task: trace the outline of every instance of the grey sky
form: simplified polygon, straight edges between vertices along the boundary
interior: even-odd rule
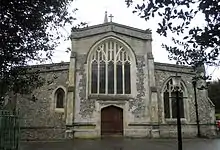
[[[77,20],[76,23],[83,21],[84,22],[88,22],[89,26],[103,23],[104,19],[104,12],[108,10],[108,15],[112,14],[114,16],[113,21],[114,22],[125,25],[142,29],[146,29],[150,28],[152,30],[153,38],[153,44],[152,42],[154,58],[156,62],[171,63],[175,63],[173,60],[172,62],[168,60],[168,54],[165,50],[161,48],[161,44],[164,42],[165,43],[172,43],[171,41],[171,37],[166,38],[164,37],[159,36],[156,32],[157,25],[158,21],[158,18],[156,18],[147,22],[143,19],[139,18],[137,15],[132,13],[132,9],[127,7],[124,1],[125,0],[75,0],[72,5],[73,8],[77,8],[80,9],[76,12],[76,16]],[[70,41],[65,41],[67,42],[62,42],[60,46],[59,46],[54,54],[53,61],[54,62],[69,61],[69,54],[65,52],[66,48],[71,46],[70,45]],[[217,67],[216,69],[212,68],[208,70],[208,74],[213,73],[214,78],[220,78],[220,71]],[[201,24],[203,18],[202,17],[198,17],[193,23],[195,25]],[[66,33],[66,34],[70,34],[70,28],[72,27],[65,27],[65,30],[62,31]],[[141,2],[143,1],[141,0],[135,0]]]

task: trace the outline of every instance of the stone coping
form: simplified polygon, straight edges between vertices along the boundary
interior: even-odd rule
[[[83,122],[79,123],[75,123],[72,125],[77,126],[96,126],[96,124],[94,123],[86,122]]]
[[[118,26],[129,29],[134,30],[141,32],[147,33],[148,34],[152,34],[151,30],[149,29],[144,30],[142,29],[137,28],[125,25],[113,22],[106,22],[108,23],[104,23],[90,26],[87,27],[74,29],[73,27],[72,32],[75,32],[82,31],[95,28],[100,28],[98,27],[113,25]]]
[[[177,124],[174,122],[170,123],[172,122],[168,123],[162,123],[158,124],[152,123],[129,123],[128,126],[151,126],[155,127],[164,126],[168,126],[172,125],[176,126]],[[182,121],[181,125],[186,126],[197,126],[197,124],[195,123],[183,123]],[[216,124],[202,123],[200,123],[200,126],[216,126]]]
[[[187,74],[195,75],[195,72],[194,72],[192,67],[188,66],[174,64],[164,63],[154,62],[155,70],[165,71],[174,72],[182,73]]]
[[[66,125],[66,127],[70,127],[81,126],[96,126],[96,124],[95,123],[87,122],[76,122],[71,125]]]
[[[35,65],[25,66],[28,67],[31,69],[39,69],[40,72],[44,72],[57,71],[61,71],[68,70],[69,68],[69,62],[62,62],[60,63],[43,64]],[[192,71],[192,67],[188,66],[172,64],[166,63],[154,62],[155,68],[155,70],[173,71],[173,72],[177,71],[180,72],[182,71],[183,73],[194,74],[192,75],[196,74]]]
[[[41,64],[35,65],[31,65],[28,67],[36,68],[49,67],[47,68],[58,66],[68,66],[69,64],[69,62],[61,62],[59,63],[55,63]]]
[[[61,71],[65,71],[69,69],[69,62],[62,62],[60,63],[43,64],[35,65],[24,66],[27,67],[29,70],[30,68],[29,73],[32,73],[32,71],[34,72],[36,71],[40,73],[53,72]]]
[[[83,38],[100,34],[103,34],[109,32],[113,32],[118,33],[132,37],[138,38],[144,40],[152,40],[152,37],[151,32],[149,29],[145,30],[143,30],[136,28],[131,27],[124,25],[119,24],[111,22],[106,23],[102,24],[101,24],[88,27],[76,29],[73,28],[72,30],[71,39],[78,39]]]
[[[128,126],[152,126],[154,124],[148,123],[129,123]]]
[[[31,129],[35,130],[36,129],[65,129],[65,126],[61,127],[49,126],[21,126],[20,129],[23,130],[27,129]]]
[[[182,68],[191,69],[189,70],[193,69],[191,66],[183,65],[174,64],[168,63],[154,62],[155,66],[166,66],[171,67]]]
[[[56,72],[64,71],[68,71],[69,67],[69,62],[61,62],[61,63],[43,64],[38,65],[34,65],[26,66],[27,67],[34,70],[38,71],[39,73]],[[155,70],[164,71],[173,72],[177,72],[185,74],[195,75],[195,74],[192,69],[192,67],[188,66],[180,65],[165,63],[154,62]],[[133,97],[128,98],[124,97],[121,99],[129,99]],[[116,97],[119,98],[120,100],[120,97]],[[96,96],[91,96],[94,97]],[[113,97],[115,96],[110,96]],[[76,70],[77,72],[77,69]],[[30,72],[31,74],[31,71]]]
[[[29,127],[21,126],[20,129],[23,130],[29,130],[27,129],[31,130],[42,129],[42,130],[47,129],[66,129],[66,127],[83,126],[96,126],[96,124],[91,122],[75,122],[77,123],[73,123],[73,125],[66,125],[62,127],[46,126],[27,126]],[[153,123],[129,123],[128,126],[155,126],[153,127],[160,126],[168,126],[172,125],[176,126],[177,124],[175,122],[169,123],[161,123],[157,124]],[[216,124],[214,123],[200,123],[200,126],[216,126]],[[197,126],[197,124],[195,123],[182,123],[183,126]]]
[[[91,94],[87,97],[90,99],[103,100],[127,100],[132,99],[134,98],[130,95],[132,94],[120,95],[113,95],[115,94],[109,95],[111,94],[107,95],[101,94],[97,95],[95,94]]]

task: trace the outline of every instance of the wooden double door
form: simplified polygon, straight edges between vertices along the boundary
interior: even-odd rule
[[[107,136],[116,135],[123,135],[123,109],[122,109],[118,107],[113,106],[109,106],[104,108],[101,110],[101,135]]]

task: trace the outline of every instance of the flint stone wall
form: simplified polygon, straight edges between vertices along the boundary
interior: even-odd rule
[[[162,116],[163,110],[162,101],[162,87],[171,76],[179,75],[180,75],[187,89],[188,96],[187,101],[188,110],[187,111],[188,117],[186,122],[187,122],[183,127],[184,133],[188,136],[187,134],[191,134],[191,136],[196,135],[197,131],[196,124],[196,118],[195,107],[194,92],[192,84],[192,77],[196,75],[193,72],[192,68],[185,66],[181,66],[173,65],[169,64],[155,63],[155,72],[156,84],[158,91],[159,103],[158,101],[159,109],[159,117],[160,123],[164,124]],[[199,118],[201,126],[201,131],[203,135],[205,135],[216,134],[213,132],[214,126],[214,106],[210,100],[207,95],[207,92],[203,90],[201,91],[197,90],[197,97],[199,114]],[[175,136],[174,132],[176,132],[176,128],[174,128],[165,124],[160,127],[161,136],[169,136],[169,134],[174,134]],[[166,130],[172,130],[170,133],[166,132]]]
[[[42,76],[46,80],[45,84],[41,87],[33,91],[31,95],[22,95],[18,96],[18,101],[17,108],[19,109],[20,115],[21,137],[21,139],[25,140],[27,139],[31,140],[52,139],[60,139],[64,137],[65,125],[65,112],[59,112],[55,111],[55,105],[54,97],[53,93],[56,88],[61,86],[65,88],[67,87],[66,82],[67,81],[68,65],[70,63],[60,63],[57,64],[33,66],[34,69],[40,70]],[[32,94],[36,96],[37,100],[32,102],[31,98]]]

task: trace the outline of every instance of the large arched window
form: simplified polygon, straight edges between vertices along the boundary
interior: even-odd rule
[[[64,104],[65,94],[64,90],[62,88],[58,88],[55,93],[55,98],[56,108],[64,108]]]
[[[163,94],[164,108],[164,117],[167,119],[176,119],[177,117],[177,106],[176,102],[177,102],[176,96],[176,92],[174,88],[173,81],[172,77],[166,84],[163,90]],[[179,92],[180,109],[180,116],[181,118],[185,118],[184,107],[184,101],[186,97],[185,98],[186,93],[185,92],[186,90],[184,88],[183,83],[181,83],[181,87],[178,92]]]
[[[93,94],[130,94],[131,92],[131,67],[132,59],[131,54],[125,46],[116,40],[112,39],[110,39],[103,42],[102,42],[97,46],[95,48],[90,55],[89,62],[90,67],[89,72],[90,70],[90,93]]]

